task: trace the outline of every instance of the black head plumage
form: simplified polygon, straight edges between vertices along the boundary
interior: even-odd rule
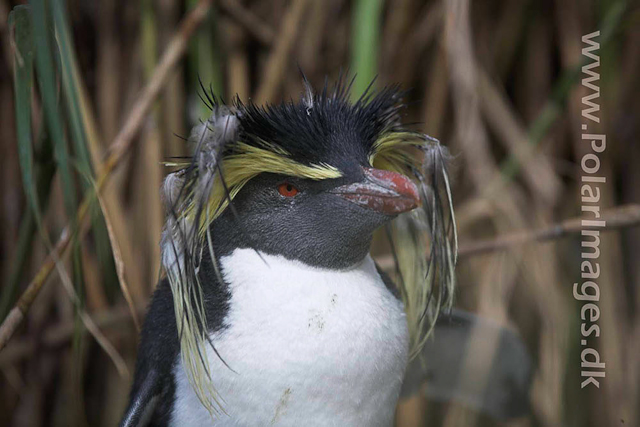
[[[325,87],[317,96],[308,88],[300,102],[289,101],[274,105],[261,106],[251,103],[236,102],[240,124],[239,129],[240,139],[250,143],[259,143],[266,140],[281,147],[288,152],[295,161],[305,164],[327,163],[339,168],[343,164],[352,164],[356,158],[363,163],[367,163],[375,142],[381,135],[399,129],[400,123],[400,113],[404,106],[401,101],[402,93],[397,86],[392,86],[375,93],[368,91],[353,103],[349,100],[350,86],[343,79],[332,88]]]

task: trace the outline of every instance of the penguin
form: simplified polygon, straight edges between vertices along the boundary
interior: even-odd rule
[[[396,85],[374,93],[369,91],[351,103],[348,83],[341,79],[330,89],[327,84],[317,95],[304,78],[305,92],[300,101],[263,106],[236,100],[227,106],[204,91],[212,116],[194,128],[189,138],[194,157],[167,163],[179,170],[168,175],[162,188],[168,215],[161,243],[164,275],[153,294],[141,334],[131,397],[120,426],[391,426],[409,362],[419,355],[436,323],[438,314],[452,305],[457,242],[447,167],[448,153],[435,139],[401,126],[402,93]],[[393,282],[376,264],[370,254],[373,235],[380,230],[389,240],[396,266]]]

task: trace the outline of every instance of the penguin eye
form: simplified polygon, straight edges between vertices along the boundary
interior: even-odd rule
[[[287,197],[293,197],[297,195],[299,191],[296,187],[289,183],[286,182],[279,185],[278,186],[278,191],[282,196]]]

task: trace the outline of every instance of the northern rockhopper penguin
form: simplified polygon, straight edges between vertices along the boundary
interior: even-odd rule
[[[435,139],[400,126],[401,94],[394,86],[349,102],[349,82],[342,80],[316,94],[306,82],[302,100],[263,107],[239,101],[224,106],[207,93],[212,118],[194,128],[189,138],[194,150],[193,158],[168,163],[179,169],[167,177],[162,188],[168,216],[162,240],[162,262],[165,275],[155,291],[143,328],[130,402],[122,426],[158,425],[191,426],[391,426],[409,361],[421,352],[440,311],[451,306],[457,245],[445,150]],[[395,259],[395,284],[378,268],[369,253],[373,235],[379,229],[388,240]]]

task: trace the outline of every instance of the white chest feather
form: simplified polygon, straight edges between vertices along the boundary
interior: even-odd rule
[[[277,256],[263,255],[266,264],[253,250],[239,249],[221,260],[222,271],[231,291],[230,309],[225,320],[226,328],[211,337],[216,348],[231,370],[222,363],[210,348],[208,352],[214,385],[224,400],[226,415],[221,415],[214,423],[191,389],[180,362],[176,366],[176,400],[172,420],[172,425],[185,426],[215,425],[226,426],[391,426],[407,362],[408,333],[402,304],[387,290],[370,257],[354,268],[342,271],[318,269]]]

